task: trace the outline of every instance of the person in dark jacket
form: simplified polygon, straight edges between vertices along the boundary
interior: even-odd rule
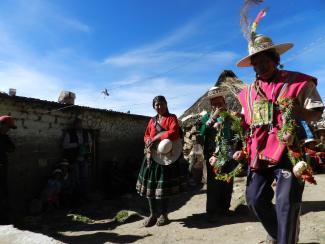
[[[90,134],[87,130],[82,127],[82,119],[76,118],[73,123],[73,127],[67,131],[64,137],[63,144],[64,153],[64,157],[71,163],[72,169],[73,178],[75,179],[77,190],[79,193],[81,198],[86,198],[89,190],[89,170],[90,158],[92,151],[92,139]]]
[[[207,222],[214,222],[224,216],[228,215],[230,206],[233,188],[233,179],[226,180],[216,179],[216,174],[222,172],[216,172],[216,165],[224,164],[222,171],[227,172],[233,167],[234,163],[232,157],[233,154],[237,148],[237,144],[234,141],[234,131],[231,129],[232,125],[232,121],[228,117],[223,121],[220,115],[227,110],[225,100],[226,92],[222,90],[216,86],[209,89],[207,97],[210,101],[211,107],[211,111],[204,115],[201,120],[200,134],[204,137],[204,155],[206,163],[207,173],[207,195],[206,206]],[[222,153],[227,153],[222,157],[217,155]],[[224,141],[223,145],[220,140]]]
[[[8,222],[8,214],[9,210],[8,197],[7,174],[8,166],[8,153],[15,151],[15,145],[7,134],[11,129],[15,129],[17,128],[13,119],[11,116],[5,116],[0,116],[0,224]]]

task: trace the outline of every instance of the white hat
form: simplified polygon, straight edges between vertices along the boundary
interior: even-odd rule
[[[55,169],[52,173],[54,176],[57,172],[58,173],[62,174],[62,170],[60,169]]]
[[[177,141],[172,141],[169,139],[164,139],[158,144],[157,149],[154,149],[152,153],[153,160],[159,164],[164,165],[168,165],[176,161],[180,156],[182,152],[182,140],[180,139],[175,140]]]
[[[169,153],[172,149],[172,141],[168,139],[164,139],[158,144],[157,151],[157,152],[161,154],[165,154]]]
[[[313,138],[308,138],[310,139],[306,139],[304,142],[304,144],[306,144],[312,142],[319,142],[317,140]]]
[[[70,166],[68,165],[70,165],[67,159],[62,159],[62,162],[61,160],[60,165]]]
[[[207,97],[208,99],[212,99],[216,97],[225,97],[227,94],[227,92],[221,90],[218,86],[213,86],[215,87],[211,87],[208,91]]]
[[[249,55],[243,58],[237,63],[237,67],[246,67],[251,66],[251,57],[256,54],[265,51],[273,49],[279,56],[288,50],[293,47],[293,43],[290,43],[274,44],[271,38],[267,36],[259,34],[256,34],[256,28],[260,20],[265,16],[266,12],[267,9],[262,9],[258,14],[251,26],[249,34],[245,32],[245,36],[249,36],[248,45],[248,49]],[[244,28],[244,30],[248,30],[247,28]]]
[[[257,36],[254,41],[254,45],[249,45],[249,55],[241,59],[237,64],[238,67],[246,67],[251,66],[251,57],[256,54],[267,50],[274,49],[277,54],[280,55],[287,51],[288,50],[293,47],[293,43],[287,43],[279,44],[275,45],[269,37],[262,35],[257,35]]]
[[[320,127],[313,132],[317,132],[324,131],[325,129],[324,127]]]

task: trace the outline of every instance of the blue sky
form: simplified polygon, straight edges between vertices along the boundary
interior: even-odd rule
[[[61,90],[68,90],[77,93],[76,104],[91,107],[101,108],[152,116],[154,112],[151,105],[152,98],[159,94],[167,96],[170,111],[179,115],[195,102],[200,96],[212,86],[222,70],[227,69],[233,70],[241,80],[250,83],[254,75],[252,68],[236,68],[235,63],[247,54],[247,44],[240,30],[239,21],[239,13],[243,0],[211,0],[198,1],[190,0],[122,0],[96,1],[58,0],[54,1],[38,0],[0,0],[0,90],[7,92],[9,88],[17,88],[17,95],[56,101]],[[318,77],[318,91],[325,99],[325,1],[321,0],[274,0],[270,0],[257,7],[252,8],[249,14],[252,20],[262,7],[269,7],[269,11],[257,28],[257,32],[270,36],[275,43],[293,42],[295,46],[280,58],[286,69],[299,71]],[[100,92],[107,88],[111,96],[106,97]]]

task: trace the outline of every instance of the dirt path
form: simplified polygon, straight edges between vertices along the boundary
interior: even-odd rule
[[[78,212],[96,221],[89,223],[72,221],[70,215],[63,211],[37,217],[36,222],[25,229],[43,234],[41,235],[33,235],[33,242],[28,243],[126,243],[225,243],[241,243],[248,244],[262,242],[265,238],[266,234],[261,225],[242,203],[245,186],[245,178],[237,178],[235,185],[231,208],[234,214],[229,217],[223,218],[213,224],[206,222],[204,213],[206,196],[204,189],[195,188],[172,201],[172,211],[169,216],[172,222],[168,226],[146,228],[142,227],[143,219],[136,215],[128,219],[127,223],[119,224],[112,218],[120,209],[130,209],[144,215],[147,209],[147,204],[145,200],[134,195],[128,195],[118,199],[104,201],[99,199],[94,204],[86,206]],[[306,185],[303,200],[301,222],[300,243],[325,243],[325,174],[315,176],[318,183],[316,186]],[[31,232],[22,232],[12,227],[8,227],[0,233],[1,243],[25,243],[18,240],[30,239]],[[38,242],[37,236],[43,241]]]
[[[128,242],[145,243],[245,243],[258,243],[265,239],[266,234],[260,223],[256,221],[255,217],[250,213],[244,205],[240,205],[243,201],[245,179],[241,178],[236,181],[231,208],[235,210],[233,216],[225,218],[214,224],[210,224],[205,221],[204,210],[205,212],[205,191],[196,189],[196,194],[189,197],[184,205],[177,209],[177,205],[180,204],[179,199],[175,199],[173,203],[177,210],[171,212],[169,216],[172,222],[168,226],[146,228],[142,227],[142,220],[120,225],[110,231],[105,232],[115,236],[110,241],[118,243]],[[325,243],[325,175],[315,175],[318,182],[317,186],[306,185],[303,201],[301,221],[301,226],[300,243]],[[78,233],[72,232],[65,232],[64,235],[75,235]],[[91,234],[89,232],[78,234]]]

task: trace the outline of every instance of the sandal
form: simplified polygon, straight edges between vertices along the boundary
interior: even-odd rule
[[[167,216],[168,215],[163,215],[162,213],[158,219],[156,225],[159,226],[168,225],[166,224],[170,223],[170,221]]]
[[[157,218],[154,216],[148,216],[150,217],[146,218],[143,224],[144,227],[150,227],[155,225],[157,221]]]

